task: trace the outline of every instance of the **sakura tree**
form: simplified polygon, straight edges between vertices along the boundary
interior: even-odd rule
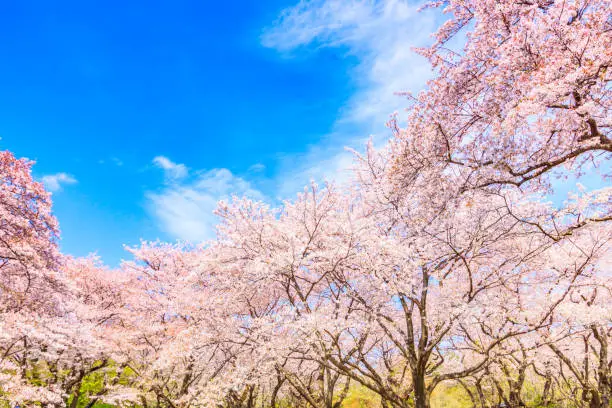
[[[437,31],[433,46],[418,51],[428,58],[436,72],[435,78],[428,83],[428,89],[415,98],[406,129],[395,129],[397,138],[393,151],[396,158],[395,164],[390,170],[405,179],[421,167],[438,163],[438,168],[451,168],[461,172],[461,189],[484,188],[498,188],[508,185],[536,189],[546,185],[547,176],[562,166],[574,173],[591,172],[609,158],[612,147],[610,136],[610,48],[611,44],[609,4],[605,1],[540,1],[508,2],[451,0],[428,3],[428,7],[439,7],[451,17]],[[461,50],[452,50],[452,42],[463,34],[467,40]]]
[[[209,251],[202,247],[145,242],[139,247],[129,249],[135,260],[122,264],[122,273],[127,281],[122,292],[125,302],[120,314],[122,325],[113,340],[113,347],[134,375],[128,387],[118,387],[103,398],[107,401],[115,403],[128,403],[146,406],[186,407],[220,403],[236,397],[238,390],[248,386],[249,365],[246,358],[237,364],[238,359],[249,351],[248,346],[238,340],[242,309],[225,277],[216,275],[218,270]]]
[[[59,253],[57,248],[58,228],[57,222],[51,213],[51,203],[50,194],[46,192],[42,184],[33,180],[31,173],[32,162],[22,159],[17,159],[8,151],[0,152],[0,300],[2,312],[17,311],[26,308],[36,308],[40,310],[53,310],[53,297],[39,296],[47,290],[61,287],[61,280],[58,276],[58,261]]]
[[[608,228],[592,228],[588,234],[590,239],[598,237],[604,254],[595,262],[591,264],[586,272],[577,278],[573,289],[560,305],[555,317],[556,325],[541,333],[541,342],[555,355],[547,361],[557,361],[557,380],[563,384],[562,390],[569,390],[567,397],[574,399],[577,406],[608,406],[612,398],[611,377],[612,360],[609,352],[611,323],[609,310],[612,306],[610,264],[612,260],[610,242],[612,231]],[[573,237],[577,240],[584,237]]]
[[[374,173],[373,177],[360,177],[361,184],[376,192],[375,202],[383,203],[397,214],[389,225],[410,225],[418,238],[436,237],[441,244],[454,248],[464,270],[455,285],[460,288],[461,282],[485,286],[477,290],[478,296],[486,299],[490,291],[497,298],[507,296],[505,304],[514,304],[518,315],[508,317],[515,322],[531,293],[546,294],[548,306],[534,309],[533,305],[544,305],[535,298],[530,301],[530,310],[541,310],[530,317],[540,316],[525,327],[530,332],[552,326],[556,311],[580,285],[595,285],[606,272],[592,266],[606,253],[605,236],[611,215],[610,189],[584,189],[561,204],[549,205],[544,202],[546,193],[560,201],[553,188],[558,178],[587,177],[591,182],[601,171],[606,178],[612,144],[610,137],[610,5],[604,1],[528,1],[524,2],[440,1],[428,5],[442,8],[451,17],[437,31],[433,46],[418,51],[430,60],[436,74],[426,90],[413,100],[404,129],[395,118],[391,123],[395,138],[381,160],[364,159],[363,173]],[[440,219],[453,220],[465,206],[499,217],[486,229],[487,221],[475,230],[471,216],[455,224],[445,240],[435,228]],[[471,324],[458,325],[468,341],[487,321],[472,320]],[[491,276],[472,277],[479,270],[497,270]],[[496,293],[500,287],[512,288],[517,295]],[[579,230],[584,228],[592,239],[585,244]],[[465,36],[465,47],[454,47],[453,43]],[[488,258],[483,264],[477,261],[484,253]],[[480,316],[487,316],[486,308],[481,310]],[[477,304],[471,303],[469,307],[477,311]],[[557,264],[562,258],[568,267]],[[513,248],[514,255],[503,248]],[[431,259],[446,259],[440,255]]]
[[[121,306],[119,288],[112,274],[92,259],[73,259],[61,256],[57,249],[58,228],[56,220],[51,214],[51,199],[41,184],[32,180],[29,161],[15,159],[9,152],[1,152],[0,157],[2,184],[0,190],[0,210],[2,214],[0,225],[0,279],[1,283],[0,330],[0,391],[11,401],[26,404],[37,403],[50,406],[76,405],[80,402],[82,381],[91,373],[109,369],[109,362],[112,357],[111,348],[103,340],[114,325],[113,317]]]
[[[65,326],[66,339],[64,348],[55,359],[49,359],[47,364],[52,370],[51,381],[61,385],[70,407],[74,408],[85,401],[91,406],[100,400],[116,386],[125,374],[127,365],[115,346],[117,337],[122,335],[124,326],[121,318],[126,298],[123,289],[129,282],[121,271],[105,267],[97,257],[91,256],[87,258],[64,258],[63,269],[72,289],[72,297],[65,300],[67,312],[61,323]],[[99,382],[97,389],[84,390],[83,385],[86,380]]]
[[[337,322],[348,318],[349,311],[341,304],[342,288],[335,285],[334,272],[351,264],[357,243],[351,229],[351,216],[348,197],[330,186],[322,189],[313,184],[292,202],[287,201],[277,210],[271,210],[265,205],[247,200],[237,200],[229,204],[222,203],[218,211],[223,220],[219,228],[219,245],[216,249],[228,275],[233,276],[234,284],[249,312],[245,317],[244,337],[246,342],[257,346],[261,366],[268,366],[279,387],[273,394],[270,404],[275,407],[278,393],[283,391],[282,385],[289,389],[284,393],[313,408],[338,407],[346,396],[350,381],[329,363],[328,357],[347,323],[346,319],[339,327]]]
[[[46,389],[32,385],[28,378],[29,352],[32,348],[29,339],[47,335],[44,326],[62,313],[61,299],[68,290],[59,270],[59,253],[57,249],[58,226],[51,212],[51,199],[42,184],[34,181],[31,175],[31,162],[24,159],[17,159],[8,151],[0,152],[0,336],[0,372],[0,389],[16,400],[25,400],[37,395],[45,401],[59,401],[56,388]]]

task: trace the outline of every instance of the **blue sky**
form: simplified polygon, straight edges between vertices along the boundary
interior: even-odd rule
[[[273,202],[293,195],[310,180],[342,179],[351,159],[344,146],[360,147],[371,136],[379,142],[389,136],[384,126],[389,114],[406,104],[394,91],[419,91],[430,74],[426,63],[409,49],[427,42],[439,16],[416,13],[417,4],[394,0],[384,2],[324,0],[310,1],[281,0],[224,2],[175,0],[171,2],[65,1],[2,2],[0,9],[0,53],[4,58],[0,70],[0,148],[37,161],[33,173],[53,191],[54,209],[62,230],[62,250],[80,256],[96,251],[112,266],[125,256],[122,244],[135,245],[141,240],[202,240],[212,237],[215,219],[210,215],[216,201],[234,192]]]

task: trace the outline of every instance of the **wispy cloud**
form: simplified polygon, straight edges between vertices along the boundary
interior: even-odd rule
[[[254,173],[258,173],[263,171],[267,168],[266,167],[264,164],[260,163],[256,163],[256,164],[251,165],[248,170],[250,172]]]
[[[122,160],[115,156],[113,156],[109,158],[108,161],[118,167],[120,167],[124,165],[124,163]],[[98,159],[98,164],[103,165],[107,163],[108,162],[104,159],[100,159],[99,161]]]
[[[414,53],[410,48],[427,44],[435,28],[437,15],[432,12],[418,12],[419,3],[397,0],[380,1],[366,0],[301,0],[298,4],[283,11],[276,22],[265,30],[262,37],[262,44],[288,54],[306,47],[331,47],[359,58],[359,63],[350,74],[356,86],[356,91],[339,111],[336,123],[331,133],[322,137],[322,142],[313,147],[298,159],[289,156],[279,181],[281,194],[297,189],[311,178],[343,178],[347,175],[343,171],[351,162],[350,154],[343,151],[344,146],[359,148],[371,137],[376,141],[385,141],[389,134],[385,124],[391,114],[406,107],[406,100],[396,94],[400,92],[417,92],[422,89],[430,75],[430,69],[425,59]],[[296,162],[305,164],[295,169]]]
[[[160,168],[164,170],[166,176],[170,179],[180,179],[185,177],[188,175],[188,171],[187,167],[183,164],[178,164],[173,162],[165,156],[158,156],[153,159],[153,163]]]
[[[63,186],[77,183],[77,181],[72,175],[62,172],[54,174],[44,175],[41,179],[43,183],[48,190],[52,192],[56,192],[61,191]]]
[[[360,62],[349,74],[356,86],[356,91],[339,110],[335,124],[329,133],[321,135],[321,141],[300,155],[288,155],[282,158],[273,186],[275,198],[292,198],[311,178],[318,181],[325,179],[339,182],[346,178],[352,162],[352,155],[344,150],[345,146],[360,148],[371,137],[381,143],[390,133],[385,127],[389,115],[406,107],[406,100],[396,94],[405,91],[419,92],[431,74],[426,60],[411,51],[411,47],[429,43],[429,34],[435,30],[436,18],[433,13],[417,13],[419,5],[400,0],[378,1],[354,0],[302,0],[298,4],[283,11],[276,22],[265,29],[261,39],[262,44],[289,56],[305,47],[317,49],[323,47],[338,48],[339,52],[351,54]],[[250,196],[259,199],[264,197],[250,182],[224,168],[205,171],[194,171],[163,156],[157,156],[152,163],[164,170],[165,180],[161,190],[147,193],[150,212],[158,221],[161,228],[174,237],[194,241],[201,241],[212,237],[217,220],[213,213],[218,201],[233,194]],[[263,165],[255,164],[247,171],[255,181],[264,169]]]
[[[162,156],[157,156],[152,162],[165,171],[165,183],[159,191],[151,191],[146,194],[148,201],[148,210],[157,221],[160,228],[174,238],[195,242],[203,241],[214,237],[214,228],[218,221],[217,217],[213,214],[219,200],[228,199],[231,195],[248,196],[255,199],[262,199],[263,195],[247,181],[233,174],[230,170],[223,168],[195,172],[189,178],[187,168],[184,164],[177,164]]]

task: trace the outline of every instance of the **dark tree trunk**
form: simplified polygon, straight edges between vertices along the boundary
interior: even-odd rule
[[[544,386],[542,397],[542,405],[545,407],[549,406],[551,402],[552,396],[552,378],[551,376],[547,374]]]
[[[415,404],[414,407],[417,408],[429,408],[429,396],[425,384],[425,374],[422,369],[418,369],[413,373],[414,397]]]

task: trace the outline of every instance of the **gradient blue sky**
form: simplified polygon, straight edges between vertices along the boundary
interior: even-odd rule
[[[113,266],[125,255],[122,244],[135,245],[141,240],[210,239],[215,221],[211,214],[215,201],[235,192],[270,201],[293,196],[310,179],[342,179],[350,158],[343,146],[361,147],[369,136],[381,142],[389,135],[383,126],[389,114],[406,104],[394,91],[419,91],[430,73],[426,64],[409,49],[427,42],[438,16],[416,13],[417,4],[400,1],[309,1],[281,0],[221,2],[203,1],[21,1],[0,4],[0,54],[4,57],[0,69],[0,147],[36,161],[33,173],[53,191],[54,208],[62,230],[62,250],[78,256],[96,251]]]

